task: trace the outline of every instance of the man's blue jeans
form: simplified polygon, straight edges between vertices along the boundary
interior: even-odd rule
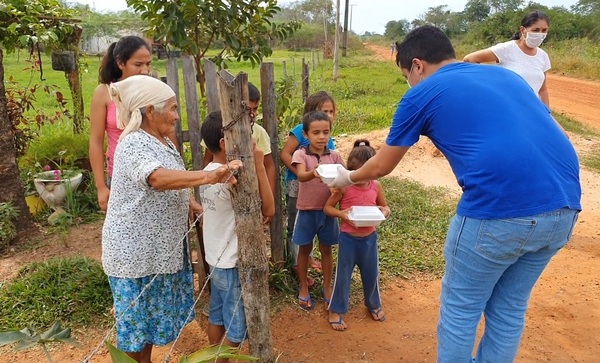
[[[532,288],[550,260],[569,240],[578,216],[578,211],[565,208],[529,217],[489,220],[480,220],[458,216],[452,217],[444,249],[446,266],[442,284],[440,315],[437,332],[438,336],[438,362],[465,363],[501,363],[514,361],[523,331],[525,314]],[[483,312],[485,319],[485,329],[474,360],[472,356],[476,335],[476,328]]]

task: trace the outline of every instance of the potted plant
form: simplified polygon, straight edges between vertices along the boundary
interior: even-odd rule
[[[81,171],[62,167],[63,156],[67,150],[63,150],[58,153],[59,161],[49,160],[56,167],[54,168],[47,164],[43,167],[44,171],[37,173],[33,178],[34,185],[38,193],[47,205],[55,211],[52,215],[64,213],[63,207],[68,193],[76,189],[82,181],[82,175]],[[51,215],[49,219],[53,219]]]

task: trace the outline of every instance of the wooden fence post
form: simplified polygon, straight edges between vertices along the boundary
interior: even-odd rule
[[[190,142],[192,149],[192,154],[193,168],[196,170],[201,170],[203,166],[203,158],[202,151],[199,146],[201,137],[200,132],[198,106],[198,101],[196,87],[195,74],[193,62],[189,56],[183,56],[183,63],[184,85],[186,104],[192,107],[187,108],[188,123],[190,130],[182,130],[181,119],[176,124],[177,147],[181,154],[184,151],[182,147],[184,142]],[[177,59],[173,57],[169,57],[166,63],[167,73],[167,84],[173,89],[176,94],[177,103],[180,105],[180,99],[179,80]],[[198,262],[193,262],[189,247],[190,242],[188,239],[188,254],[194,273],[198,274],[200,289],[204,284],[208,270],[208,266],[205,261],[203,252],[198,257]],[[198,251],[204,251],[203,238],[201,227],[198,223],[196,226]],[[198,202],[199,196],[196,187],[195,192],[195,197]]]
[[[304,58],[302,58],[302,98],[304,103],[308,97],[309,93],[309,67]]]
[[[263,115],[262,124],[268,133],[270,138],[271,148],[271,155],[265,157],[272,157],[274,162],[276,174],[276,180],[280,182],[279,153],[279,142],[278,123],[276,105],[275,80],[273,63],[262,63],[260,67],[260,73],[262,100],[262,111]],[[275,214],[270,224],[271,255],[271,259],[275,264],[284,263],[284,254],[283,221],[281,183],[277,183],[274,196],[275,204]]]
[[[238,159],[243,161],[244,166],[237,175],[238,183],[232,187],[232,202],[235,215],[236,231],[238,238],[238,268],[244,305],[251,354],[264,363],[270,362],[272,358],[272,342],[270,330],[270,308],[268,279],[269,268],[262,226],[261,202],[258,190],[258,181],[255,170],[249,110],[247,109],[248,97],[247,74],[241,72],[235,78],[224,69],[218,72],[218,86],[225,138],[225,145],[228,161]]]
[[[173,58],[169,57],[166,63],[167,77],[166,83],[173,89],[176,94],[176,100],[178,105],[181,105],[180,100],[178,69],[177,62],[177,58]],[[183,139],[182,132],[182,128],[180,120],[176,124],[175,129],[177,140],[178,145],[177,146],[180,153],[182,153]]]
[[[217,87],[217,76],[215,64],[209,60],[205,60],[204,63],[205,80],[206,86],[206,92],[208,113],[220,110],[219,101],[219,97]]]
[[[312,71],[315,71],[315,66],[316,68],[315,61],[315,52],[313,48],[311,51],[311,57]]]
[[[282,62],[284,77],[287,78],[287,65],[286,61],[284,61]]]

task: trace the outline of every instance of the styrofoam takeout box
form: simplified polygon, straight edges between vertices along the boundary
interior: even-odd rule
[[[317,167],[317,171],[322,181],[326,184],[330,184],[337,177],[338,173],[338,167],[340,166],[344,167],[340,164],[322,164]]]
[[[349,214],[349,218],[353,223],[357,227],[375,227],[380,226],[381,222],[385,220],[385,217],[381,211],[377,206],[353,206]]]

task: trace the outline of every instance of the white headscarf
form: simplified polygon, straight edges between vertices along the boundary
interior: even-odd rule
[[[110,85],[110,95],[116,106],[117,114],[117,127],[123,131],[119,139],[120,140],[130,133],[139,129],[143,118],[139,109],[149,105],[155,105],[163,102],[175,96],[174,91],[165,83],[155,78],[145,75],[135,75]]]

